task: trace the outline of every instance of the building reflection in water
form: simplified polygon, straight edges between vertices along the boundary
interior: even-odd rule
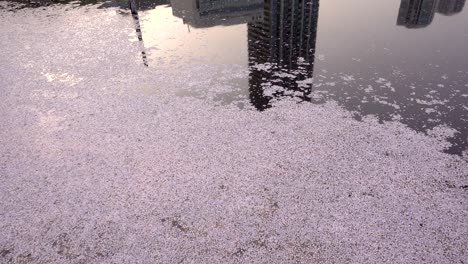
[[[226,26],[246,23],[262,19],[261,18],[262,14],[263,0],[194,0],[190,1],[186,0],[171,0],[170,2],[172,7],[173,15],[182,19],[184,23],[195,28],[203,28],[221,25]]]
[[[248,49],[250,74],[249,75],[249,90],[251,103],[260,111],[270,108],[272,102],[283,97],[291,97],[298,101],[310,101],[314,65],[319,1],[315,0],[265,0],[263,6],[263,20],[248,23]]]
[[[398,25],[404,26],[408,28],[422,28],[427,26],[431,24],[436,12],[445,15],[451,15],[459,13],[462,11],[466,0],[402,0],[400,6],[397,22],[397,26]]]
[[[445,15],[451,15],[459,13],[463,10],[465,3],[466,0],[439,0],[438,9],[438,13]]]

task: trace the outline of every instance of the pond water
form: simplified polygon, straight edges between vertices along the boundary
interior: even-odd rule
[[[101,10],[114,10],[119,20],[132,22],[135,27],[132,34],[124,41],[139,48],[134,54],[134,63],[158,74],[174,76],[187,84],[178,88],[176,96],[198,97],[219,104],[234,104],[242,108],[251,107],[263,112],[285,98],[302,103],[320,104],[332,100],[353,113],[356,120],[372,114],[381,122],[396,120],[417,131],[425,133],[438,126],[448,127],[456,131],[449,141],[451,145],[445,152],[461,155],[468,147],[468,11],[464,9],[465,0],[355,0],[351,1],[329,0],[229,0],[87,1],[0,1],[0,11],[20,13],[35,9],[34,16],[43,17],[53,16],[55,12],[66,12],[72,9]],[[197,65],[209,70],[190,72],[188,65]],[[150,86],[144,89],[149,94],[159,92]],[[175,89],[168,84],[166,89]]]

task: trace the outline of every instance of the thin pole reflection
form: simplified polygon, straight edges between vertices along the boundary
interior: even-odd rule
[[[135,0],[129,0],[129,3],[136,30],[136,33],[140,44],[141,52],[143,63],[146,67],[148,67],[148,63],[147,56],[145,50],[142,34],[140,25],[137,7]]]

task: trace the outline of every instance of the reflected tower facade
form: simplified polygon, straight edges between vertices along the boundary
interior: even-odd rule
[[[402,0],[400,6],[397,24],[398,25],[406,26],[408,28],[419,28],[428,26],[433,20],[438,4],[438,0]]]
[[[248,50],[250,71],[249,76],[249,90],[251,103],[260,111],[270,108],[272,101],[285,97],[290,97],[300,101],[310,101],[315,55],[319,0],[264,0],[262,21],[248,23]]]
[[[465,3],[466,0],[439,0],[438,9],[437,7],[437,12],[444,15],[453,15],[459,13],[463,10]]]
[[[408,28],[423,28],[431,24],[436,12],[440,14],[447,15],[453,15],[459,13],[463,10],[466,0],[401,0],[401,2],[397,21],[397,25],[404,26]]]
[[[183,19],[184,23],[196,28],[202,28],[220,25],[226,26],[240,24],[258,20],[261,18],[261,13],[263,4],[263,0],[171,0],[171,4],[174,16],[178,17]]]

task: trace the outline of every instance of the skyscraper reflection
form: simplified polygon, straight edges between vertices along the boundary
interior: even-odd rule
[[[291,97],[298,101],[310,101],[314,64],[319,4],[319,0],[264,0],[263,21],[248,23],[248,48],[250,73],[249,78],[249,89],[251,103],[259,110],[264,110],[270,107],[272,102],[283,97]]]
[[[428,26],[433,20],[435,12],[437,8],[438,0],[402,0],[401,3],[397,23],[397,25],[403,25],[409,28],[419,28]]]
[[[466,0],[401,0],[401,2],[397,21],[397,25],[404,26],[408,28],[421,28],[426,27],[432,23],[434,17],[436,12],[446,15],[451,15],[462,12]]]
[[[221,25],[232,25],[245,23],[261,19],[263,0],[170,0],[174,16],[178,17],[183,19],[184,23],[196,28],[203,28]]]
[[[437,12],[444,15],[453,15],[461,12],[463,9],[466,0],[439,0],[438,8]]]

